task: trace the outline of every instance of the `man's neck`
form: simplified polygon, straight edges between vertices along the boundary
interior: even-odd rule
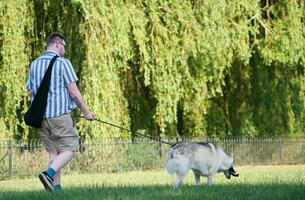
[[[60,56],[59,52],[56,51],[56,50],[49,48],[48,47],[46,51],[55,53],[56,54],[59,56]]]

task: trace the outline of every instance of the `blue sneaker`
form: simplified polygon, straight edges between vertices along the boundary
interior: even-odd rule
[[[54,185],[53,178],[52,178],[48,175],[46,171],[44,171],[39,174],[39,178],[42,183],[47,191],[53,192],[54,190]]]

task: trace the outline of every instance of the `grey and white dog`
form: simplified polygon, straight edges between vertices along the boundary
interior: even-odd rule
[[[196,185],[200,185],[200,176],[204,176],[207,177],[207,182],[210,186],[213,182],[213,177],[216,173],[223,172],[228,180],[233,176],[239,176],[233,168],[234,162],[233,156],[227,154],[219,147],[214,144],[205,142],[179,142],[171,146],[167,156],[166,168],[169,174],[176,174],[177,177],[174,183],[174,187],[181,186],[185,177],[191,168],[193,172],[195,177]]]

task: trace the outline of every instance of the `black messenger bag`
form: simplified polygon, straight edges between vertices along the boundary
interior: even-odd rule
[[[37,128],[41,128],[42,120],[46,109],[47,103],[48,94],[51,76],[52,68],[54,63],[58,56],[54,56],[50,62],[43,78],[35,96],[27,112],[25,113],[24,118],[25,124],[32,127]]]

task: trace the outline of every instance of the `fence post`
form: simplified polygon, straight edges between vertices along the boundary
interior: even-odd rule
[[[8,158],[9,167],[8,171],[8,175],[11,176],[13,175],[12,159],[12,142],[10,139],[8,142],[8,155],[9,153]]]
[[[162,158],[162,145],[161,141],[162,139],[160,135],[159,137],[158,140],[159,138],[158,145],[158,149],[160,158]]]
[[[115,143],[115,151],[116,165],[116,169],[115,170],[117,174],[119,171],[119,159],[118,161],[119,157],[119,147],[120,149],[119,144],[119,137],[115,137],[114,139]]]
[[[279,155],[280,161],[283,161],[282,156],[282,151],[283,143],[282,138],[279,138],[279,146],[278,144],[279,148]],[[284,162],[286,165],[286,160]]]

